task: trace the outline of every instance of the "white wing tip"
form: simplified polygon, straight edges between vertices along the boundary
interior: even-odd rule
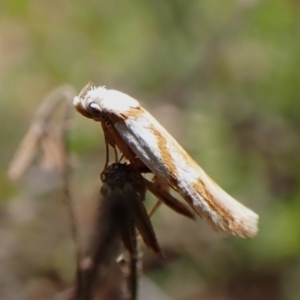
[[[218,231],[225,233],[226,235],[230,234],[244,238],[254,238],[258,231],[258,226],[259,216],[254,212],[246,207],[241,205],[238,210],[232,211],[229,212],[228,218],[221,217],[219,214],[219,222],[213,222],[213,227]]]
[[[251,210],[246,208],[244,209],[248,210],[239,218],[233,221],[232,226],[232,232],[233,234],[238,236],[247,238],[248,237],[252,238],[255,237],[258,231],[258,226],[259,216]]]

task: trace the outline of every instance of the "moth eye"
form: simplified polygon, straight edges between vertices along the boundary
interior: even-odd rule
[[[89,105],[90,113],[95,116],[99,116],[101,113],[101,109],[99,105],[95,103],[90,103]]]

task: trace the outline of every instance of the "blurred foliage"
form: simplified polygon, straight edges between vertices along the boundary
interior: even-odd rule
[[[50,299],[58,292],[70,286],[73,280],[72,249],[68,221],[60,195],[59,188],[42,193],[36,191],[35,186],[53,181],[53,176],[34,167],[17,183],[19,192],[7,179],[6,170],[13,153],[25,132],[40,102],[53,88],[65,83],[73,85],[78,91],[89,81],[128,93],[142,102],[176,137],[209,174],[225,189],[260,214],[260,232],[255,240],[225,239],[216,235],[201,220],[194,224],[163,208],[153,219],[158,238],[166,254],[166,260],[161,262],[145,251],[145,272],[171,299],[298,299],[300,279],[300,77],[300,3],[296,0],[183,1],[177,0],[132,1],[92,0],[81,1],[1,0],[0,5],[0,135],[1,139],[0,160],[0,299]],[[83,236],[87,237],[99,184],[99,173],[103,164],[104,151],[103,138],[99,125],[75,114],[71,139],[75,168],[73,187]]]

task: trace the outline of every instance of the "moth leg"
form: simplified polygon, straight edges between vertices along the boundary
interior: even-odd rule
[[[118,160],[117,162],[120,163],[123,159],[125,157],[124,154],[121,154],[121,156]]]
[[[156,198],[156,202],[149,212],[148,211],[149,218],[151,218],[160,206],[162,203],[162,202],[157,196]],[[154,184],[158,185],[158,186],[166,188],[167,191],[168,189],[168,185],[167,187],[166,183],[162,182],[157,176],[154,176],[153,179]]]
[[[106,169],[108,167],[109,161],[109,147],[110,145],[113,149],[114,150],[115,162],[118,162],[118,152],[116,143],[114,137],[111,133],[113,127],[112,126],[108,121],[104,119],[101,123],[102,129],[104,133],[105,144],[106,150],[106,155],[105,164],[103,170],[100,175],[101,180],[103,181],[103,173]]]
[[[136,155],[134,153],[120,135],[114,127],[109,121],[105,121],[105,124],[102,125],[103,130],[105,135],[106,136],[109,143],[113,148],[117,148],[129,161],[135,160],[134,159]],[[118,161],[117,157],[115,161]]]
[[[155,184],[155,183],[149,181],[143,177],[143,180],[148,190],[151,192],[158,198],[166,205],[173,210],[180,214],[189,218],[194,219],[195,217],[194,213],[190,210],[188,206],[178,200],[174,197],[159,184]]]
[[[102,122],[101,120],[101,125],[104,135],[105,149],[105,153],[106,157],[105,158],[105,163],[102,171],[100,174],[100,178],[102,182],[104,178],[103,174],[108,166],[109,162],[109,145],[112,145],[110,146],[115,147],[114,141],[111,138],[109,134],[107,126],[107,121],[106,123],[104,119]]]
[[[106,154],[105,163],[103,169],[100,174],[100,178],[103,183],[104,180],[104,173],[107,168],[107,167],[109,163],[109,145],[107,141],[106,140],[105,138],[105,150]]]
[[[115,162],[118,162],[119,161],[118,156],[117,148],[115,147],[113,147],[115,156]]]
[[[165,189],[167,192],[169,189],[169,188],[167,184],[161,180],[156,176],[154,176],[153,179],[153,183],[161,188]],[[156,202],[149,212],[148,213],[150,219],[154,213],[155,213],[162,203],[162,202],[157,196],[156,198]]]
[[[162,201],[158,198],[156,198],[156,202],[153,207],[152,207],[148,213],[149,218],[151,218],[160,206],[162,203]]]

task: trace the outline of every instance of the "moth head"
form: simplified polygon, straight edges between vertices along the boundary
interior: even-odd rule
[[[77,97],[74,98],[73,103],[77,111],[83,115],[88,118],[94,119],[96,121],[105,122],[107,119],[107,114],[114,115],[118,117],[126,115],[130,110],[135,109],[140,109],[139,102],[133,98],[123,93],[113,90],[108,90],[104,87],[95,87],[89,82],[82,90]]]
[[[96,87],[91,84],[93,83],[88,83],[81,91],[78,96],[74,98],[73,103],[73,104],[78,112],[79,112],[86,117],[89,118],[96,120],[102,121],[103,120],[103,116],[101,107],[101,103],[105,97],[105,95],[107,91],[105,87]]]

